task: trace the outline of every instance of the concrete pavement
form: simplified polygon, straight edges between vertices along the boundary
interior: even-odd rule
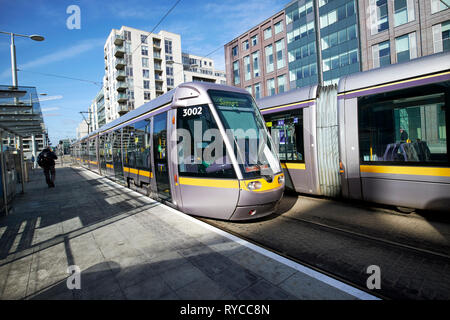
[[[371,296],[234,237],[86,170],[87,169],[66,167],[56,168],[56,188],[48,189],[40,170],[35,170],[31,176],[31,182],[27,184],[26,193],[17,197],[10,215],[0,218],[0,299],[231,299],[355,299],[360,298],[371,299]],[[68,289],[67,282],[72,287],[77,285],[78,274],[71,270],[80,270],[81,289]]]

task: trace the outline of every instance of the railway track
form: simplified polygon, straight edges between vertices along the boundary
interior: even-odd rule
[[[450,255],[374,236],[297,217],[288,217],[276,213],[274,217],[250,223],[237,223],[200,218],[200,220],[285,257],[383,299],[450,299],[450,278],[445,276],[445,270],[450,268]],[[380,266],[382,273],[382,286],[380,290],[369,290],[366,285],[369,274],[365,273],[367,266],[374,264]],[[332,248],[327,248],[330,244],[342,249],[338,253]],[[437,279],[443,287],[437,287]],[[274,229],[283,230],[277,233]]]

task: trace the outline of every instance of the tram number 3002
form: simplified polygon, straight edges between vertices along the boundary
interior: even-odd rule
[[[187,108],[183,109],[183,117],[195,115],[202,115],[202,108],[201,106],[199,107]]]

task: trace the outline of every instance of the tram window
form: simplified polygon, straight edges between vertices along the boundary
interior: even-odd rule
[[[87,143],[87,140],[83,140],[85,141],[82,141],[81,146],[81,151],[83,163],[84,162],[88,160]]]
[[[180,176],[208,177],[227,178],[237,178],[230,159],[227,154],[226,148],[216,123],[210,112],[208,105],[201,105],[177,109],[177,129],[178,141],[177,145],[178,155],[178,170]]]
[[[100,166],[102,169],[106,169],[105,154],[105,144],[107,135],[101,135],[103,136],[99,136],[99,156]]]
[[[122,170],[121,165],[122,167],[122,159],[121,138],[121,129],[120,129],[113,132],[111,137],[112,153],[112,159],[114,166],[114,168],[120,168],[120,170]]]
[[[93,138],[89,140],[89,151],[88,149],[89,155],[89,159],[92,161],[96,161],[96,138]]]
[[[278,156],[281,161],[295,161],[304,163],[304,150],[303,127],[303,109],[293,111],[293,113],[273,115],[269,115],[265,117],[266,125],[270,132],[274,142],[278,147]]]
[[[105,161],[107,162],[111,162],[113,161],[112,156],[112,149],[113,133],[111,132],[104,135],[105,139],[104,150]]]
[[[449,129],[448,125],[449,119],[447,108],[450,96],[450,82],[435,84],[359,98],[359,141],[361,162],[376,162],[381,161],[396,164],[418,164],[422,163],[442,165],[449,164],[447,137]]]
[[[150,142],[150,119],[146,119],[124,128],[122,133],[123,137],[124,155],[124,160],[125,166],[146,170],[150,170],[151,166],[150,160],[151,155]]]

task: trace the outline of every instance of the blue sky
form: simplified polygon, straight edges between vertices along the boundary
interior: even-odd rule
[[[92,83],[42,75],[37,73],[55,74],[68,77],[88,80],[101,83],[104,73],[103,45],[111,29],[124,25],[144,30],[151,31],[167,11],[175,4],[176,0],[160,1],[114,0],[110,1],[88,0],[84,1],[46,0],[0,0],[0,31],[12,32],[22,34],[39,34],[45,36],[45,42],[36,42],[26,38],[16,37],[16,51],[18,68],[23,70],[18,73],[19,85],[36,86],[39,93],[46,93],[48,97],[60,97],[56,99],[41,102],[45,121],[53,146],[62,138],[75,137],[77,125],[83,120],[79,112],[86,110],[101,87]],[[282,9],[289,1],[275,0],[182,0],[158,27],[155,31],[165,30],[180,34],[183,52],[204,56],[221,46],[222,47],[209,57],[215,59],[216,67],[224,70],[224,54],[223,45]],[[8,35],[0,34],[0,84],[11,84],[10,41]],[[66,13],[67,7],[75,4],[81,8],[81,29],[69,30],[66,26],[66,20],[70,15]]]

